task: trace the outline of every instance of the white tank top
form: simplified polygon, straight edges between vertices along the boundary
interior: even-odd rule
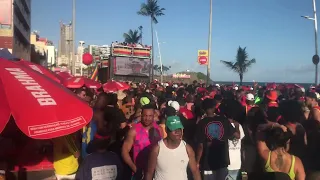
[[[175,149],[171,149],[167,148],[162,139],[158,143],[160,147],[159,152],[157,159],[157,163],[155,172],[155,176],[154,180],[188,180],[187,175],[187,168],[189,160],[188,154],[186,148],[186,143],[182,140],[179,146]]]

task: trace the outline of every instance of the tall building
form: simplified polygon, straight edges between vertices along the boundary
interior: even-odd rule
[[[12,54],[18,58],[22,58],[26,60],[30,60],[31,48],[30,44],[31,22],[31,0],[0,0],[0,48],[7,48]]]
[[[56,63],[56,52],[55,47],[52,42],[46,38],[41,38],[37,32],[33,32],[32,31],[30,40],[31,44],[31,55],[33,62],[37,63],[45,67],[51,67],[55,65]]]
[[[58,51],[58,66],[65,65],[66,65],[70,68],[72,64],[71,63],[70,58],[71,60],[72,50],[72,24],[71,22],[68,24],[60,23],[60,37]]]

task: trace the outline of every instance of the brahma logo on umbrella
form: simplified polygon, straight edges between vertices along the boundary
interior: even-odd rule
[[[45,74],[39,69],[41,68],[39,68],[35,65],[29,65],[29,67],[38,72],[42,74]]]
[[[207,65],[208,63],[208,50],[198,50],[198,63],[201,65]]]
[[[8,71],[28,90],[30,91],[30,92],[33,96],[38,102],[40,106],[44,106],[57,105],[55,101],[48,93],[48,92],[43,89],[36,81],[20,68],[4,68]]]

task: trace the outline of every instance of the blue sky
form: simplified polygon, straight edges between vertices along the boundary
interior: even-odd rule
[[[314,54],[314,31],[313,22],[299,17],[303,15],[312,15],[312,0],[213,0],[213,23],[211,76],[213,80],[222,81],[235,81],[239,79],[237,74],[230,71],[221,64],[220,60],[234,61],[238,46],[247,47],[250,58],[255,58],[257,62],[244,77],[244,81],[293,82],[314,82],[314,68],[311,59]],[[161,7],[166,8],[165,16],[158,18],[159,22],[155,27],[158,32],[160,42],[167,42],[161,45],[162,58],[165,65],[172,66],[172,72],[180,71],[188,69],[196,71],[206,72],[206,68],[197,64],[197,50],[207,48],[209,13],[209,0],[158,0]],[[77,6],[76,37],[77,41],[83,40],[88,44],[95,44],[100,45],[109,44],[113,41],[123,41],[122,34],[130,29],[137,29],[141,24],[144,28],[143,41],[147,44],[151,44],[150,20],[146,17],[141,17],[136,14],[144,0],[77,0]],[[72,0],[32,0],[32,29],[40,31],[40,35],[54,41],[57,46],[59,36],[59,21],[69,22],[72,17]],[[155,52],[158,52],[156,47]]]

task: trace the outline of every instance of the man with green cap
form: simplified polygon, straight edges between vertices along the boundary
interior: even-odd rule
[[[190,145],[186,144],[186,142],[182,140],[183,134],[183,126],[179,117],[177,116],[169,116],[167,119],[165,124],[166,126],[167,137],[164,139],[159,141],[157,145],[152,148],[148,161],[148,168],[144,180],[179,180],[183,180],[188,179],[187,172],[188,165],[193,175],[193,180],[200,180],[201,178],[199,170],[197,166],[195,158],[195,154],[193,150]]]

